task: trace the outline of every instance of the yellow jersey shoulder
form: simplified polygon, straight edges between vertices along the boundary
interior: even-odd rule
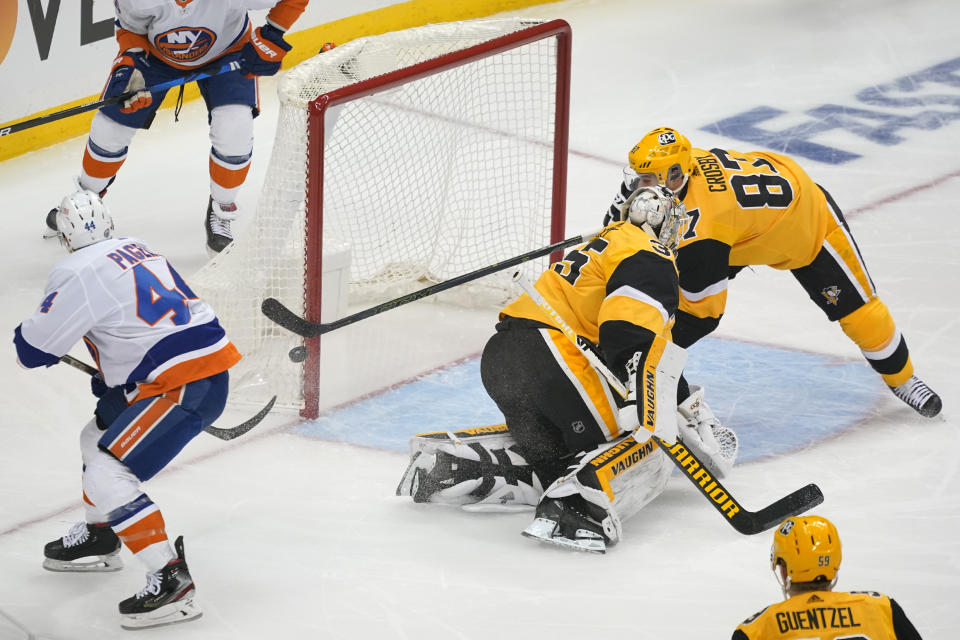
[[[606,252],[607,256],[607,263],[614,266],[631,256],[641,252],[648,252],[669,261],[675,265],[676,256],[674,251],[665,246],[643,229],[627,221],[613,223],[605,227],[597,237],[601,238],[609,242]]]
[[[771,605],[743,621],[737,628],[750,639],[801,640],[812,637],[824,640],[861,636],[878,640],[895,638],[892,622],[892,612],[889,597],[878,592],[866,591],[836,592],[828,591],[817,591],[800,594]]]

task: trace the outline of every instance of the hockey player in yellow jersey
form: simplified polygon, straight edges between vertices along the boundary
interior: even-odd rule
[[[785,600],[769,606],[741,623],[733,633],[732,640],[920,640],[920,635],[894,599],[874,591],[833,592],[842,555],[841,543],[836,528],[827,518],[815,516],[801,516],[786,519],[775,532],[771,553],[771,567],[782,587]]]
[[[676,196],[660,186],[636,190],[620,218],[589,241],[573,249],[538,278],[533,289],[552,307],[553,317],[542,304],[526,293],[501,311],[495,333],[482,351],[481,376],[485,389],[505,416],[506,426],[494,427],[413,439],[411,446],[412,461],[396,493],[413,497],[415,501],[461,505],[472,510],[497,509],[509,505],[536,505],[535,521],[523,533],[529,537],[570,548],[600,553],[620,539],[621,522],[662,492],[673,465],[650,437],[652,430],[670,442],[679,437],[720,475],[731,468],[736,454],[736,436],[714,419],[688,420],[689,413],[697,411],[689,389],[677,392],[685,352],[669,342],[678,299],[678,282],[673,251],[687,219]],[[620,402],[605,379],[595,370],[579,347],[558,328],[558,315],[584,345],[599,355],[605,365],[635,390],[635,406]]]
[[[621,187],[604,220],[618,220],[623,204],[638,187],[660,184],[674,190],[686,206],[691,221],[679,243],[676,262],[679,272],[680,298],[673,338],[677,345],[686,348],[716,328],[724,312],[729,281],[745,266],[764,265],[792,272],[816,305],[856,343],[864,356],[897,397],[927,418],[940,413],[941,398],[914,374],[908,348],[887,307],[881,302],[843,214],[828,192],[813,181],[791,158],[775,153],[693,148],[687,138],[672,128],[662,127],[650,131],[630,151]]]

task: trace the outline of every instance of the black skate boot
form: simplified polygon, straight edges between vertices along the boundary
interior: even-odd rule
[[[236,203],[224,204],[216,202],[211,197],[208,203],[208,207],[205,217],[206,245],[208,253],[212,258],[225,249],[233,240],[230,223],[238,217],[238,207]]]
[[[66,536],[48,543],[44,547],[44,568],[51,571],[66,572],[99,572],[116,571],[122,569],[123,563],[119,555],[121,543],[118,537],[106,523],[93,525],[81,522],[72,526]]]
[[[135,595],[119,603],[119,611],[123,618],[121,626],[126,629],[136,629],[173,624],[201,617],[202,612],[195,600],[195,587],[185,560],[182,535],[174,541],[174,547],[178,557],[156,572],[147,574],[147,585]]]
[[[896,387],[890,387],[891,391],[900,399],[925,417],[933,417],[939,414],[942,408],[942,402],[939,396],[917,377],[913,375],[907,382]]]
[[[521,533],[526,537],[576,550],[597,553],[604,553],[608,544],[615,544],[619,538],[613,519],[601,508],[591,504],[580,495],[576,494],[560,498],[545,498],[537,505],[534,522]]]

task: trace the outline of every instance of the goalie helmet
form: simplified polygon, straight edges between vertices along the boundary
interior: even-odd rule
[[[686,213],[686,207],[671,190],[663,186],[641,187],[635,191],[622,209],[621,220],[627,220],[637,226],[648,225],[661,244],[672,250],[676,250],[689,218]]]
[[[649,186],[656,184],[667,186],[678,192],[686,183],[693,168],[692,161],[691,145],[687,138],[672,128],[666,127],[659,127],[646,134],[631,150],[628,155],[629,169],[624,172],[635,181],[635,186]]]
[[[62,199],[56,215],[57,227],[63,242],[71,252],[87,246],[113,237],[114,224],[112,217],[98,195],[92,191],[80,189]]]
[[[791,583],[827,583],[824,588],[831,588],[835,584],[842,557],[839,535],[834,525],[825,518],[817,516],[792,517],[784,521],[774,534],[774,539],[771,550],[771,567],[777,575],[786,596]]]

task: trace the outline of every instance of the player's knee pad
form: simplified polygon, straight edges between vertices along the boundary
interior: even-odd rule
[[[251,109],[248,105],[230,104],[216,107],[210,111],[210,126],[209,135],[212,147],[217,155],[222,158],[238,158],[249,159],[253,149],[253,114]]]
[[[860,348],[862,353],[873,369],[880,374],[888,385],[895,386],[903,383],[914,373],[905,340],[898,329],[886,305],[880,299],[876,298],[839,320],[845,334],[853,340]]]
[[[109,513],[128,503],[139,495],[140,491],[139,481],[132,471],[111,455],[98,448],[85,459],[82,480],[84,493],[101,513]]]
[[[415,502],[427,502],[459,506],[469,510],[509,510],[526,509],[537,504],[542,490],[540,482],[532,468],[515,448],[516,444],[505,424],[456,431],[419,434],[410,439],[411,460],[396,491],[396,495],[411,496]]]
[[[886,305],[879,298],[875,298],[839,320],[842,330],[850,338],[864,351],[877,351],[889,344],[897,333],[896,325]]]
[[[97,112],[92,120],[89,135],[89,142],[99,149],[111,154],[117,154],[125,151],[138,129],[118,123],[100,112]]]

